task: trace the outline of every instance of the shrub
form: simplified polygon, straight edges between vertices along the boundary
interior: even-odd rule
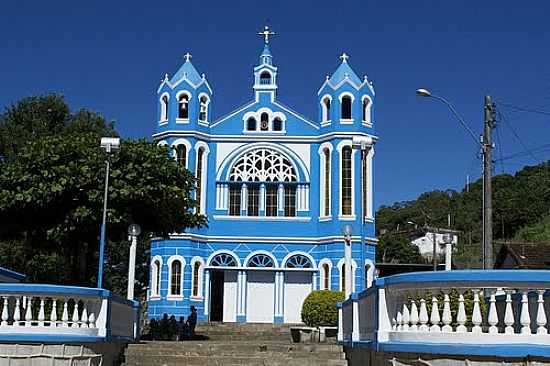
[[[337,326],[338,318],[338,312],[336,304],[344,300],[344,293],[337,291],[320,290],[311,292],[304,301],[301,313],[302,320],[306,325],[311,327],[328,326]]]

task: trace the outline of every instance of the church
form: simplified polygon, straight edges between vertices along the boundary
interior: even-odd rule
[[[360,78],[351,67],[348,54],[343,53],[333,74],[321,78],[317,96],[318,116],[314,119],[307,118],[279,100],[279,96],[278,69],[270,47],[272,31],[266,26],[260,34],[263,42],[257,66],[253,70],[252,98],[249,102],[218,118],[212,118],[216,103],[208,78],[194,67],[188,52],[182,65],[173,76],[166,75],[157,90],[158,118],[153,138],[156,143],[169,146],[174,159],[196,176],[195,197],[199,212],[208,217],[208,227],[186,230],[151,242],[150,282],[148,293],[148,316],[152,319],[167,315],[187,316],[191,305],[198,309],[198,321],[254,323],[300,323],[302,302],[312,290],[345,290],[346,283],[351,283],[352,291],[359,291],[369,286],[373,279],[376,242],[374,226],[373,195],[373,167],[375,135],[375,95],[372,83],[366,76]],[[345,279],[344,249],[345,241],[342,229],[345,225],[352,230],[350,241],[352,245],[351,281]]]

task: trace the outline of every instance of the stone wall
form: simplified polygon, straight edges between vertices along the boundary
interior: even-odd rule
[[[459,356],[407,353],[398,353],[378,352],[365,348],[356,348],[344,347],[344,349],[349,366],[447,366],[537,366],[550,365],[550,358],[536,358],[528,357],[516,359],[489,357],[467,356]]]
[[[118,365],[120,357],[126,344],[122,343],[90,343],[81,345],[71,344],[0,344],[0,366],[26,366],[30,365],[37,366],[114,366]]]

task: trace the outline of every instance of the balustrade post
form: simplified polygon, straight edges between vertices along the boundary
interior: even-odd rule
[[[538,290],[538,298],[537,315],[536,322],[538,327],[537,330],[537,334],[548,334],[547,327],[546,329],[547,319],[546,314],[544,306],[544,296],[545,290],[541,289],[543,290]]]
[[[440,332],[441,330],[439,323],[441,322],[438,306],[438,300],[437,298],[434,294],[432,297],[432,307],[430,317],[430,321],[431,325],[430,330],[432,332]]]
[[[472,324],[473,324],[472,331],[472,333],[481,333],[482,331],[481,325],[482,323],[482,316],[480,307],[479,290],[473,289],[474,300],[473,301]]]
[[[62,319],[61,317],[63,327],[69,327],[69,323],[68,306],[68,299],[64,299],[63,301],[64,303],[63,308]]]
[[[1,321],[0,326],[7,326],[8,324],[9,314],[8,309],[9,311],[8,304],[8,298],[7,296],[3,298],[3,307],[1,317]]]
[[[13,318],[14,320],[13,325],[16,326],[20,326],[21,313],[20,304],[20,297],[16,297],[16,302],[14,310]]]
[[[497,328],[498,321],[498,314],[496,306],[496,300],[495,291],[493,291],[490,296],[490,303],[488,316],[489,332],[491,334],[497,334],[498,332],[498,326]]]
[[[418,326],[417,326],[419,319],[418,309],[414,299],[411,302],[410,322],[411,323],[410,330],[413,331],[418,331]]]
[[[452,326],[451,325],[452,321],[452,317],[450,305],[450,299],[449,295],[446,291],[444,294],[444,303],[442,321],[444,325],[442,328],[443,333],[444,332],[452,332],[453,330]]]
[[[522,294],[521,307],[520,319],[521,329],[521,334],[529,334],[531,333],[530,324],[531,320],[530,319],[529,309],[528,296],[528,292],[527,290],[523,290]]]
[[[74,305],[73,314],[71,319],[72,323],[71,326],[74,327],[78,328],[79,326],[79,319],[78,306],[78,302],[76,298],[74,301]]]
[[[356,292],[351,295],[352,303],[352,318],[353,322],[352,329],[352,341],[356,342],[360,340],[360,325],[359,310],[359,306]]]
[[[419,330],[422,331],[428,331],[429,329],[428,325],[427,324],[429,319],[425,299],[421,296],[420,303],[420,308],[419,319],[420,325]]]
[[[459,300],[458,298],[459,303],[457,317],[457,323],[456,332],[463,333],[463,332],[467,332],[467,329],[465,325],[466,321],[466,314],[464,300],[464,296],[462,292],[460,292],[459,295]]]
[[[398,307],[397,314],[395,320],[395,324],[392,328],[393,331],[402,331],[403,329],[403,320],[401,311]]]
[[[40,307],[38,317],[39,326],[44,326],[45,316],[45,302],[44,297],[41,297],[40,302]]]
[[[402,331],[407,331],[409,330],[410,314],[409,310],[407,306],[406,300],[406,298],[404,303],[403,303],[402,322]]]
[[[50,326],[53,327],[57,327],[57,300],[56,298],[52,298],[52,307],[50,317]]]
[[[514,334],[514,330],[513,326],[515,322],[514,317],[512,306],[512,303],[511,290],[506,290],[506,300],[505,315],[504,322],[506,326],[505,329],[505,334]]]
[[[81,327],[84,328],[88,328],[88,319],[87,308],[85,303],[83,303],[83,308],[81,318]]]
[[[343,335],[343,313],[342,304],[339,304],[338,307],[338,327],[337,340],[340,342],[342,342],[344,338]]]
[[[32,323],[32,297],[29,297],[27,300],[27,305],[25,315],[25,326],[27,327],[31,327]]]

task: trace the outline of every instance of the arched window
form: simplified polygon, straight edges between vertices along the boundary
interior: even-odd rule
[[[257,123],[255,118],[251,117],[247,120],[247,126],[246,130],[249,131],[256,131],[257,127]]]
[[[330,267],[328,263],[323,263],[320,268],[320,289],[323,290],[330,290]]]
[[[305,256],[300,254],[297,254],[292,256],[286,261],[286,265],[284,265],[288,268],[313,268],[313,266],[310,260],[310,259]]]
[[[181,94],[178,99],[178,119],[183,119],[187,120],[189,117],[189,96],[186,94]]]
[[[268,113],[264,112],[265,113],[262,113],[260,117],[261,123],[260,127],[261,131],[268,131],[269,127],[269,117]]]
[[[162,96],[160,102],[160,121],[167,121],[168,119],[168,105],[169,98],[167,94],[166,94]]]
[[[283,124],[282,120],[278,117],[276,117],[273,121],[273,131],[282,131],[283,129]]]
[[[229,181],[258,182],[297,182],[297,177],[296,170],[287,157],[276,151],[265,148],[250,151],[244,154],[241,158],[236,161],[231,170],[229,176]]]
[[[196,179],[196,200],[199,205],[199,213],[203,213],[202,200],[203,184],[203,166],[204,148],[200,147],[197,152],[197,156]]]
[[[371,102],[369,98],[368,97],[364,97],[363,99],[362,108],[362,121],[368,124],[371,123],[370,112],[371,106]]]
[[[275,265],[273,259],[267,255],[263,254],[257,254],[255,255],[249,259],[247,266],[250,267],[258,268],[269,267],[275,267]]]
[[[331,188],[331,163],[330,152],[328,148],[323,149],[324,163],[324,176],[322,179],[324,180],[323,191],[323,199],[324,211],[323,213],[325,217],[330,216],[331,212],[331,204],[330,200]]]
[[[161,261],[157,259],[156,258],[153,262],[152,267],[152,271],[151,292],[151,296],[160,296],[160,292],[161,272]]]
[[[342,97],[341,102],[341,119],[347,120],[351,120],[352,118],[352,98],[348,95],[346,95]]]
[[[202,271],[203,273],[202,263],[198,260],[196,260],[193,265],[192,270],[192,297],[202,297],[202,293],[201,289],[202,285]]]
[[[176,146],[176,159],[178,163],[178,165],[184,168],[188,167],[187,166],[187,148],[184,144],[180,144]]]
[[[329,97],[327,95],[322,101],[322,122],[326,122],[330,120],[330,115],[331,101]]]
[[[199,120],[202,121],[207,121],[208,119],[208,109],[209,99],[206,95],[202,95],[200,98]]]
[[[263,85],[267,85],[271,84],[271,76],[269,72],[265,71],[263,71],[260,75],[260,84]]]
[[[237,266],[237,262],[235,258],[230,254],[226,253],[220,253],[213,257],[210,263],[211,266],[222,267],[235,267]]]
[[[341,215],[352,215],[352,150],[350,146],[346,146],[342,148],[341,167]]]
[[[260,187],[257,185],[251,185],[247,186],[247,193],[248,195],[247,200],[247,204],[248,216],[258,216],[259,214],[259,205]]]
[[[362,189],[361,198],[361,205],[362,203],[361,213],[363,217],[367,217],[367,163],[367,159],[365,155],[365,159],[361,159],[361,191]]]
[[[179,260],[173,260],[170,265],[170,290],[169,295],[174,296],[182,296],[182,262]]]

